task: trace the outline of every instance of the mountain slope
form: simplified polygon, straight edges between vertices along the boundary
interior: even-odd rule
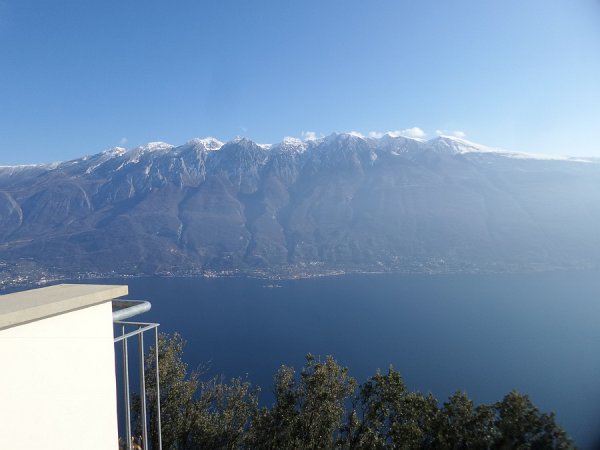
[[[156,142],[129,151],[119,148],[55,165],[0,167],[0,270],[44,270],[57,274],[94,273],[185,273],[209,270],[263,270],[273,273],[285,271],[366,270],[454,271],[459,270],[529,270],[597,265],[600,258],[600,163],[596,160],[546,158],[491,149],[456,138],[442,137],[426,141],[386,135],[379,139],[337,134],[315,141],[287,140],[269,147],[241,138],[224,144],[214,139],[196,139],[178,147]]]

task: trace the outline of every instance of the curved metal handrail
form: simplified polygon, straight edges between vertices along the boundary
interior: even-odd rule
[[[113,300],[112,303],[114,308],[119,308],[112,311],[113,322],[120,321],[124,320],[143,313],[149,311],[151,308],[151,303],[147,301],[141,300]]]

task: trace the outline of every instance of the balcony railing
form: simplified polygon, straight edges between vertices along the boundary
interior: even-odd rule
[[[150,310],[150,302],[131,300],[113,300],[113,321],[115,328],[115,346],[120,346],[122,355],[122,391],[123,401],[122,408],[124,415],[118,419],[123,425],[125,433],[125,446],[126,450],[151,449],[148,430],[147,401],[155,401],[155,420],[157,444],[159,450],[162,450],[160,406],[160,385],[158,345],[158,323],[132,322],[124,320]],[[130,367],[130,352],[131,348],[136,355],[139,380],[139,421],[141,425],[141,443],[135,439],[132,432],[132,409]],[[146,393],[145,353],[145,334],[151,334],[146,343],[154,342],[156,397],[148,400]],[[130,345],[133,341],[137,341],[134,346]],[[115,366],[119,366],[117,360]]]

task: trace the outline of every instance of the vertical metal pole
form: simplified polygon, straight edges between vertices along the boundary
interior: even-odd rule
[[[147,416],[146,415],[146,390],[145,386],[144,349],[144,345],[143,332],[139,332],[139,353],[140,375],[140,397],[141,401],[140,403],[141,411],[142,431],[142,435],[143,441],[142,446],[144,450],[148,450]],[[141,329],[141,326],[138,328]]]
[[[161,413],[160,390],[159,365],[159,346],[158,331],[158,327],[155,327],[155,363],[156,381],[157,403],[157,416],[158,442],[159,450],[162,450],[161,421]]]
[[[130,417],[130,406],[129,383],[128,360],[128,355],[127,342],[128,338],[123,338],[123,359],[124,381],[124,398],[125,420],[127,447],[128,450],[132,450],[131,428]],[[123,336],[125,333],[125,327],[123,324],[122,329]]]

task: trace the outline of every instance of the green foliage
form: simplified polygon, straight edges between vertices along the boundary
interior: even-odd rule
[[[338,433],[342,426],[345,413],[344,400],[353,393],[356,387],[356,381],[348,375],[348,369],[340,366],[330,355],[322,363],[309,354],[299,379],[296,379],[294,369],[282,365],[275,377],[274,384],[275,403],[271,409],[264,408],[254,417],[250,443],[255,447],[274,449],[321,449],[333,447]]]
[[[229,384],[214,378],[206,382],[201,383],[199,397],[195,404],[195,409],[197,416],[197,420],[191,432],[192,437],[190,448],[213,449],[235,449],[243,447],[246,439],[246,434],[250,426],[250,418],[255,415],[258,407],[258,390],[253,390],[249,382],[244,382],[239,378],[232,379]]]
[[[404,449],[421,448],[429,448],[434,440],[439,413],[436,399],[430,395],[424,396],[419,393],[409,392],[399,373],[391,368],[386,375],[378,373],[361,386],[354,404],[354,410],[349,418],[345,436],[345,441],[350,448],[383,448],[387,447]]]
[[[555,423],[554,414],[542,414],[533,404],[527,396],[512,390],[501,402],[496,403],[495,408],[499,417],[497,423],[498,430],[500,435],[498,448],[527,449],[563,449],[572,448],[572,444],[565,432]]]
[[[243,447],[250,424],[250,418],[256,413],[258,402],[258,391],[252,389],[251,385],[237,378],[226,384],[216,378],[201,382],[198,371],[189,372],[187,364],[182,359],[185,342],[178,333],[171,336],[160,334],[158,343],[161,410],[162,445],[164,450],[177,450],[207,448],[234,449]],[[147,408],[149,420],[149,438],[153,448],[158,448],[157,414],[156,395],[156,377],[155,348],[151,348],[146,358],[146,376]],[[139,436],[141,427],[140,417],[136,416],[135,428]],[[134,402],[134,408],[139,408],[139,397]]]
[[[349,376],[348,369],[339,365],[330,355],[323,361],[309,354],[299,376],[292,367],[282,366],[275,375],[273,390],[275,400],[271,407],[258,407],[258,389],[253,389],[249,382],[236,378],[228,382],[215,378],[202,382],[197,370],[190,373],[182,358],[185,343],[178,334],[171,336],[161,335],[159,339],[159,360],[163,449],[191,449],[387,449],[573,449],[574,445],[565,432],[557,425],[553,414],[541,413],[526,396],[513,391],[496,404],[475,406],[464,392],[456,392],[441,407],[433,396],[410,391],[397,371],[391,367],[386,374],[377,373],[360,386]],[[154,352],[152,348],[146,361],[148,399],[156,396]],[[148,408],[151,440],[155,445],[157,440],[155,403],[148,400]]]
[[[443,404],[438,425],[437,443],[438,447],[450,449],[491,448],[500,436],[496,424],[496,414],[493,408],[486,405],[481,405],[475,408],[472,402],[464,392],[456,392]]]
[[[160,334],[158,344],[160,387],[161,423],[163,450],[190,448],[191,431],[196,427],[197,415],[194,397],[199,385],[199,375],[196,371],[189,373],[187,365],[182,359],[185,342],[178,333],[171,336]],[[157,412],[155,399],[157,394],[156,387],[156,374],[155,353],[156,349],[152,346],[146,358],[146,376],[147,408],[148,415],[151,419],[149,423],[149,438],[154,448],[158,448]],[[137,434],[140,434],[139,417],[135,417]],[[134,398],[134,409],[139,403],[139,399]]]

